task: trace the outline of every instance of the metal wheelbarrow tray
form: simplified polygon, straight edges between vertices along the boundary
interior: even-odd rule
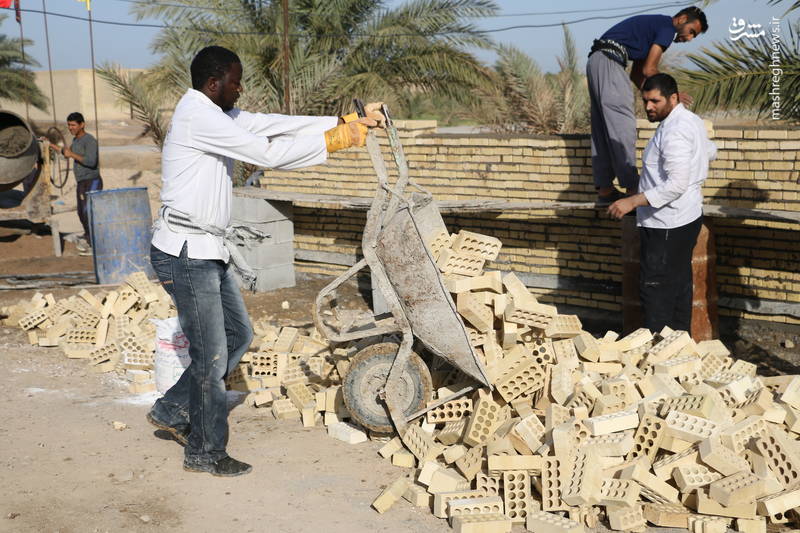
[[[391,433],[394,428],[402,436],[407,424],[431,409],[472,390],[475,386],[467,387],[431,405],[432,384],[430,373],[424,361],[413,349],[415,337],[430,352],[440,357],[482,386],[491,387],[484,368],[469,341],[469,337],[427,244],[431,238],[447,229],[431,194],[409,180],[407,164],[395,129],[384,105],[383,111],[387,118],[386,130],[398,172],[398,178],[393,188],[388,185],[388,174],[381,149],[373,132],[368,133],[367,146],[378,180],[378,186],[368,213],[362,240],[362,250],[364,258],[319,292],[315,303],[314,318],[316,328],[332,342],[341,342],[369,338],[375,339],[375,343],[364,348],[355,355],[343,380],[344,401],[354,419],[376,433]],[[366,266],[370,268],[373,279],[387,302],[391,317],[376,320],[374,326],[354,331],[335,331],[321,319],[321,311],[327,297]],[[381,342],[382,335],[400,334],[401,342]],[[412,185],[418,192],[406,194],[406,185]]]

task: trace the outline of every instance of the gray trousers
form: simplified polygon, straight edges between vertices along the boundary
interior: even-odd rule
[[[621,65],[599,51],[591,54],[586,68],[591,106],[591,152],[594,183],[597,188],[612,186],[615,175],[621,186],[629,190],[638,188],[639,175],[636,167],[635,146],[637,134],[632,85],[625,70]]]

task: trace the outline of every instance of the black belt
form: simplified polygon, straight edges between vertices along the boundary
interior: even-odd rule
[[[627,68],[628,55],[627,50],[623,45],[612,40],[600,39],[594,41],[589,55],[597,51],[601,52],[609,58],[621,65],[623,68]]]

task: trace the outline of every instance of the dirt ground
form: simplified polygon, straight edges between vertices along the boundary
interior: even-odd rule
[[[91,374],[84,361],[67,359],[58,349],[31,347],[21,329],[0,327],[0,401],[6,414],[0,429],[0,532],[55,532],[66,533],[131,531],[254,532],[269,531],[296,532],[449,531],[446,523],[404,502],[381,516],[369,507],[374,497],[402,471],[377,455],[378,443],[346,444],[328,437],[323,427],[304,429],[297,421],[275,421],[269,410],[237,405],[231,411],[230,455],[252,463],[255,471],[244,477],[228,479],[182,471],[182,449],[143,419],[156,395],[131,395],[116,374]],[[78,256],[69,244],[64,259],[48,258],[50,238],[30,235],[13,238],[0,236],[0,275],[91,270],[91,258]],[[301,281],[296,288],[246,298],[253,319],[271,315],[281,324],[308,324],[309,304],[326,280]],[[0,290],[0,307],[31,296],[35,290]],[[354,285],[345,289],[342,304],[353,309],[365,304]],[[59,298],[75,292],[77,288],[46,289]],[[115,420],[129,427],[118,432],[112,426]],[[280,308],[283,301],[292,303],[288,311]]]

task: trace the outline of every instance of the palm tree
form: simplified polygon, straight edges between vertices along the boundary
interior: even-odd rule
[[[577,52],[574,41],[568,28],[564,25],[564,48],[562,56],[557,59],[561,70],[555,74],[547,74],[542,72],[534,59],[513,46],[499,46],[497,50],[499,57],[492,73],[493,82],[488,90],[484,91],[479,104],[473,111],[473,116],[481,122],[485,122],[496,132],[507,133],[548,134],[586,132],[589,128],[589,97],[585,76],[580,72]]]
[[[681,69],[677,72],[679,83],[696,98],[692,108],[697,111],[726,110],[741,110],[756,111],[761,116],[771,114],[775,102],[774,97],[773,77],[779,73],[779,111],[773,117],[796,122],[800,121],[800,21],[790,22],[788,35],[781,31],[779,39],[774,39],[770,30],[758,40],[752,39],[713,43],[712,48],[703,48],[701,53],[687,55],[694,68]],[[800,9],[800,0],[785,2],[789,5],[785,15]],[[767,0],[770,5],[782,4],[785,0]],[[717,0],[706,0],[706,5]],[[773,63],[781,65],[776,68]]]
[[[41,110],[47,110],[48,100],[36,85],[34,75],[29,67],[39,67],[38,63],[28,54],[22,55],[20,39],[0,35],[0,98],[16,102],[25,102]],[[23,42],[26,47],[32,46],[32,41],[26,39]],[[5,19],[7,15],[0,15],[0,24]]]
[[[473,55],[465,51],[466,46],[489,48],[492,43],[467,20],[493,14],[498,10],[493,0],[411,0],[395,8],[386,8],[383,0],[291,0],[290,5],[290,69],[292,114],[340,114],[350,109],[353,97],[386,101],[398,116],[413,94],[445,96],[461,102],[470,102],[475,88],[489,82],[487,72]],[[151,48],[163,57],[157,65],[135,79],[126,77],[110,64],[101,69],[101,75],[112,83],[118,97],[132,106],[149,127],[152,137],[164,131],[163,116],[155,113],[159,106],[170,107],[190,85],[188,68],[194,54],[203,46],[217,44],[235,50],[243,62],[245,92],[239,102],[241,106],[255,111],[274,112],[281,110],[284,96],[282,32],[283,22],[280,2],[252,0],[174,0],[168,3],[152,0],[142,0],[132,5],[132,12],[140,18],[160,18],[170,27],[161,32]]]

